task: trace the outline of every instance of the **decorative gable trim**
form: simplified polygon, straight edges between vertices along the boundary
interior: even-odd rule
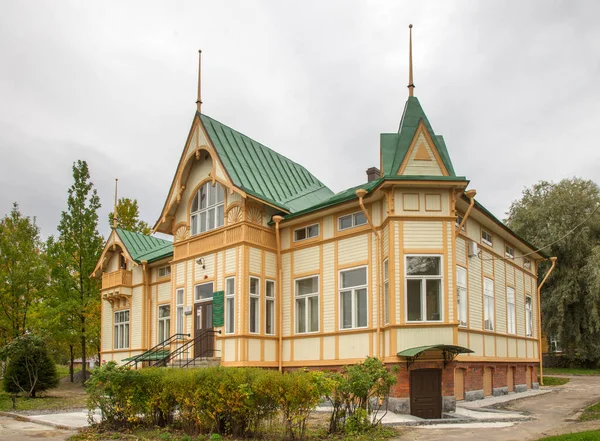
[[[418,140],[421,134],[425,137],[428,146],[433,155],[434,159],[437,163],[441,171],[443,176],[449,176],[449,173],[441,158],[434,142],[422,118],[419,121],[419,122],[416,130],[408,150],[399,168],[398,175],[403,175],[413,155],[415,148],[419,148],[415,154],[420,156],[419,158],[415,157],[414,160],[432,160],[425,146],[421,144],[417,145]],[[430,159],[423,159],[425,156]]]
[[[115,252],[117,246],[122,249],[123,254],[127,260],[131,261],[134,266],[137,266],[137,264],[130,254],[125,245],[121,240],[115,230],[112,230],[107,240],[106,244],[96,265],[91,275],[90,276],[91,278],[100,276],[99,272],[103,271],[106,266],[108,262],[109,257],[107,254],[110,252]]]

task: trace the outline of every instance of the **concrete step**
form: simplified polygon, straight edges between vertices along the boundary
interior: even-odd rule
[[[220,365],[221,359],[220,357],[203,357],[195,359],[176,359],[171,361],[168,367],[177,368],[200,368],[211,367]]]

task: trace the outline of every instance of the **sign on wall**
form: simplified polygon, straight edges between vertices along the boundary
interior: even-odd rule
[[[224,324],[224,291],[218,291],[213,293],[213,327],[222,327]]]

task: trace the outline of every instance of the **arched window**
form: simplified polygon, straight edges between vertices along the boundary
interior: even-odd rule
[[[195,235],[207,231],[223,226],[224,222],[224,191],[222,186],[218,182],[213,187],[210,182],[206,182],[197,192],[192,202],[190,223],[191,235]]]

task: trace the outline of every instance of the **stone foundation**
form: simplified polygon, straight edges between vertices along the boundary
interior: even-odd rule
[[[402,414],[410,414],[410,398],[394,398],[390,397],[388,400],[388,410],[395,413]]]
[[[485,398],[483,390],[477,390],[473,391],[466,391],[465,394],[465,401],[473,401],[483,399]]]
[[[492,394],[495,398],[497,396],[508,395],[508,387],[500,387],[496,388],[493,388],[492,393]]]
[[[525,384],[514,385],[514,390],[516,393],[520,393],[528,391],[527,390],[527,385]]]
[[[442,398],[442,412],[454,412],[456,409],[456,398],[453,396],[445,396],[443,397]]]

